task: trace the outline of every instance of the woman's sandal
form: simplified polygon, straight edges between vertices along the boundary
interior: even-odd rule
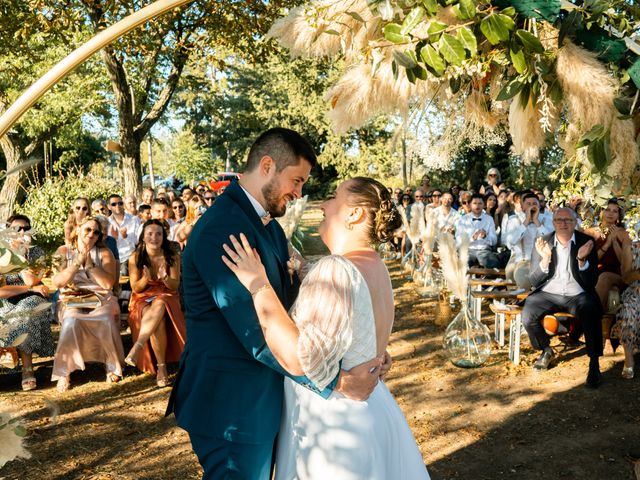
[[[157,364],[157,371],[156,380],[157,386],[163,388],[169,386],[170,384],[166,367],[166,364],[162,363],[164,364]],[[161,368],[164,372],[164,376],[160,374]]]
[[[138,359],[138,357],[144,346],[145,345],[137,340],[129,352],[124,361],[127,365],[135,367]]]
[[[21,387],[23,391],[30,391],[36,389],[37,385],[35,376],[33,373],[33,367],[23,367],[22,372],[23,378],[21,382]],[[25,373],[29,375],[25,377]]]
[[[121,380],[121,377],[115,373],[113,372],[107,372],[106,375],[106,383],[110,384],[117,383]]]
[[[70,380],[68,376],[66,377],[62,377],[58,379],[57,384],[57,390],[59,393],[63,393],[69,390],[70,388]]]

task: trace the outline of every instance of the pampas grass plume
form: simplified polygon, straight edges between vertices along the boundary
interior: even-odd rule
[[[513,98],[509,111],[509,132],[511,136],[513,144],[512,148],[514,153],[521,156],[524,162],[529,164],[538,159],[540,149],[545,145],[546,137],[539,122],[540,118],[540,113],[538,107],[533,105],[530,98],[525,109],[521,108],[520,93]]]
[[[464,236],[457,252],[455,238],[449,233],[441,233],[438,240],[440,257],[440,261],[442,265],[442,272],[450,290],[457,298],[464,302],[466,298],[468,282],[467,276],[468,262],[468,253],[469,239]]]

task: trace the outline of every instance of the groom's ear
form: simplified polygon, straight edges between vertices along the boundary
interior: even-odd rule
[[[271,170],[271,169],[275,169],[276,165],[275,162],[272,157],[268,155],[264,155],[260,160],[259,167],[259,171],[262,175],[267,176],[268,176]]]

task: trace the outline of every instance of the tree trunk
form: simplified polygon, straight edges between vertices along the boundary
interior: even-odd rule
[[[22,170],[5,178],[0,194],[0,221],[6,220],[13,212],[19,196],[22,192],[20,189],[20,179],[22,175]],[[0,137],[0,144],[7,163],[6,167],[7,171],[12,169],[25,161],[24,154],[18,145],[9,138],[9,135]]]
[[[140,142],[134,139],[124,139],[121,135],[121,139],[123,150],[121,156],[123,179],[124,177],[124,195],[134,195],[139,199],[142,192],[142,186],[141,175],[142,177]]]
[[[404,136],[403,137],[401,141],[402,143],[402,160],[401,158],[402,172],[403,188],[404,190],[408,186],[407,167],[406,143],[406,140]]]

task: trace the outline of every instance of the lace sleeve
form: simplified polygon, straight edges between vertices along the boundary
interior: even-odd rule
[[[306,376],[322,390],[334,379],[338,372],[340,361],[351,344],[353,336],[352,320],[354,283],[356,277],[353,273],[354,266],[342,257],[330,256],[319,261],[310,271],[302,283],[298,297],[292,309],[292,317],[300,330],[297,351],[300,362]]]

